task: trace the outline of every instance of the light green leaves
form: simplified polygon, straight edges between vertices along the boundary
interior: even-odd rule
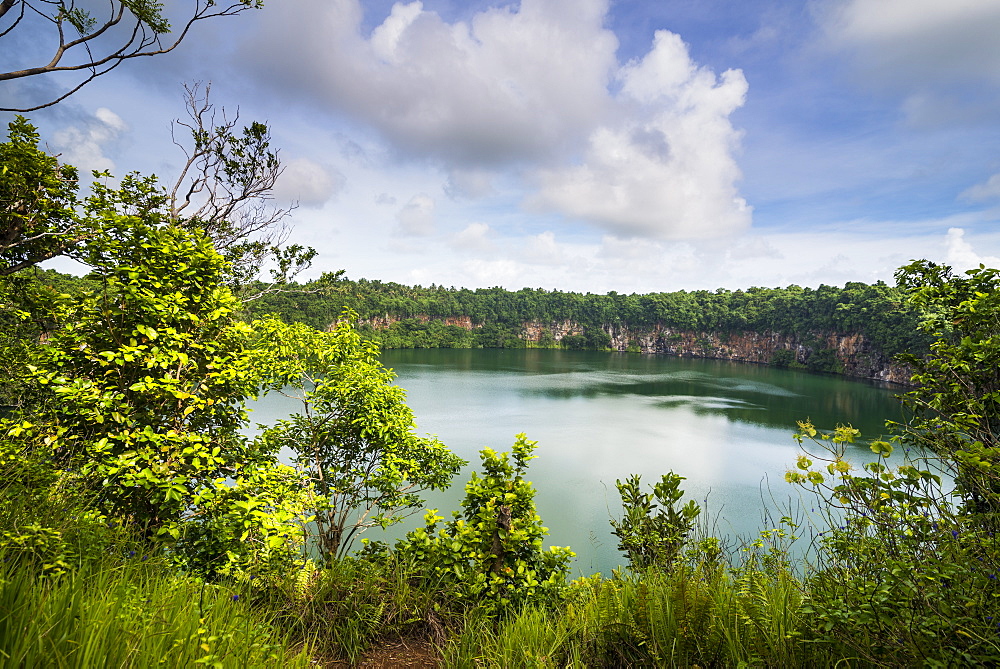
[[[248,446],[237,431],[243,424],[243,400],[255,393],[261,378],[250,374],[249,329],[232,320],[237,301],[220,285],[225,262],[201,236],[174,228],[157,228],[137,219],[129,230],[91,244],[96,271],[104,277],[103,293],[81,296],[65,326],[54,332],[39,352],[39,361],[27,372],[40,398],[37,417],[10,436],[47,446],[61,468],[73,473],[79,484],[99,489],[101,511],[149,527],[149,534],[174,540],[174,526],[196,511],[192,505],[202,490],[214,487],[214,480],[252,462]],[[99,191],[96,196],[112,210],[125,195]],[[157,278],[161,288],[153,292],[143,280]]]
[[[881,457],[889,457],[893,451],[893,447],[887,441],[875,440],[870,445],[870,450]]]
[[[443,518],[433,510],[425,515],[426,526],[412,531],[395,545],[394,554],[401,559],[412,560],[424,577],[442,585],[450,595],[467,602],[500,608],[530,601],[537,602],[560,597],[573,553],[569,548],[559,547],[542,548],[542,541],[547,532],[535,510],[534,489],[524,478],[527,463],[532,457],[536,443],[519,434],[511,453],[497,453],[491,449],[481,450],[482,474],[473,473],[467,485],[461,512],[454,512],[453,519],[442,524]]]
[[[669,471],[653,487],[650,493],[641,492],[639,475],[632,475],[624,481],[615,481],[622,501],[623,515],[621,520],[611,520],[613,532],[620,540],[618,548],[626,555],[632,568],[641,570],[650,567],[671,570],[679,556],[701,510],[693,500],[682,506],[677,507],[685,492],[679,487],[684,478]]]
[[[332,332],[321,332],[302,324],[285,324],[273,318],[253,323],[257,335],[255,357],[260,367],[267,370],[273,390],[295,395],[301,402],[303,411],[277,423],[260,437],[263,448],[273,452],[285,447],[295,452],[295,463],[310,480],[318,506],[312,508],[316,517],[318,548],[326,560],[347,552],[355,536],[368,527],[389,525],[419,508],[421,490],[445,488],[463,463],[434,438],[415,436],[413,414],[406,404],[404,390],[392,384],[393,376],[377,359],[378,348],[361,341],[351,322],[354,315],[347,311]]]

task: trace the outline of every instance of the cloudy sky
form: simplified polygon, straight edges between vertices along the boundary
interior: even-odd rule
[[[153,173],[170,182],[184,157],[171,142],[170,120],[184,116],[183,83],[211,81],[213,102],[244,119],[268,121],[286,167],[275,198],[297,201],[292,241],[313,246],[321,253],[314,272],[343,268],[350,276],[428,285],[534,287],[597,292],[641,292],[888,280],[897,266],[921,256],[960,267],[1000,263],[1000,14],[1000,0],[617,0],[457,1],[268,0],[264,9],[202,23],[172,54],[127,63],[52,109],[30,113],[49,149],[79,167]],[[46,34],[25,29],[2,38],[0,69],[46,59]],[[69,82],[35,78],[0,84],[0,106],[23,103]]]

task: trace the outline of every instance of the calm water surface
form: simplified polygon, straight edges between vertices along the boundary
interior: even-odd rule
[[[683,483],[689,497],[706,502],[717,534],[744,536],[756,534],[768,509],[799,503],[797,491],[783,481],[784,471],[793,466],[799,450],[792,437],[798,420],[810,418],[817,427],[831,429],[838,423],[850,423],[872,439],[884,433],[884,420],[900,418],[896,390],[836,377],[727,362],[629,354],[551,350],[389,350],[382,354],[382,363],[395,370],[417,418],[418,432],[436,435],[455,452],[477,466],[479,449],[508,450],[520,431],[539,443],[527,477],[536,484],[538,510],[550,532],[549,544],[571,546],[578,554],[576,569],[583,574],[609,570],[622,562],[608,520],[621,514],[615,480],[635,473],[651,484],[670,469],[688,479]],[[428,506],[440,508],[445,516],[458,507],[469,468],[448,492],[428,496]],[[261,423],[290,410],[287,404],[263,400],[252,416]],[[852,446],[848,456],[861,463],[872,455],[865,444]],[[808,514],[810,501],[806,497],[801,509]]]

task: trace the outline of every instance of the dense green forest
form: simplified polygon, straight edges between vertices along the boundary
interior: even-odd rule
[[[1000,270],[981,268],[962,273],[922,260],[899,269],[895,288],[884,285],[605,296],[539,291],[424,289],[330,277],[302,287],[289,278],[315,255],[309,249],[272,243],[234,212],[246,205],[266,228],[282,217],[257,206],[277,177],[266,125],[199,129],[190,140],[219,167],[192,177],[235,196],[190,216],[155,178],[134,174],[84,186],[76,170],[43,150],[35,127],[19,116],[0,145],[0,393],[0,667],[352,666],[406,641],[407,657],[455,667],[993,666],[1000,662],[1000,323]],[[481,326],[475,345],[510,345],[509,333],[525,320],[576,320],[585,327],[582,345],[600,346],[595,330],[618,323],[712,330],[861,331],[911,366],[916,387],[900,397],[907,414],[888,441],[871,441],[872,462],[856,469],[844,458],[847,445],[863,437],[848,425],[821,433],[803,417],[796,434],[803,451],[784,478],[814,501],[821,522],[806,528],[785,517],[736,546],[714,537],[699,505],[684,498],[682,471],[649,483],[634,476],[616,482],[622,505],[608,520],[627,568],[570,581],[571,548],[547,547],[528,472],[537,444],[521,433],[507,452],[485,448],[457,509],[424,514],[425,523],[392,544],[359,541],[362,531],[423,511],[423,492],[449,487],[465,464],[436,439],[415,434],[414,417],[373,342],[339,309],[346,304],[363,316],[466,316]],[[263,392],[293,394],[300,409],[249,437],[246,405]],[[72,256],[90,269],[84,280],[42,271],[37,264],[55,256]],[[805,558],[787,549],[796,535],[812,538]],[[257,273],[264,257],[278,268],[266,283]],[[886,458],[898,448],[912,455],[892,468]],[[263,179],[263,192],[237,188]]]
[[[338,277],[304,283],[288,282],[275,287],[257,283],[247,288],[261,295],[243,306],[243,315],[249,319],[273,315],[288,323],[301,322],[323,331],[342,319],[345,307],[357,315],[359,334],[385,348],[505,348],[550,347],[603,350],[613,346],[609,331],[624,332],[625,350],[640,350],[636,340],[644,334],[666,331],[725,334],[750,332],[795,335],[814,346],[806,366],[813,371],[838,371],[838,362],[816,334],[861,334],[887,361],[899,354],[924,354],[932,339],[919,326],[921,314],[908,303],[901,288],[880,282],[875,284],[850,283],[840,286],[769,288],[620,295],[613,292],[603,295],[532,289],[511,291],[500,288],[476,289],[410,286],[363,279],[354,281]],[[85,288],[91,279],[66,275],[41,270],[37,277],[64,291]],[[780,366],[796,366],[791,350],[773,353],[768,362]],[[533,323],[539,334],[530,339],[524,326]],[[569,323],[573,332],[554,332]]]
[[[558,345],[552,334],[543,333],[538,341],[526,341],[524,323],[552,324],[570,322],[580,327],[580,332],[562,337],[558,343],[569,348],[604,349],[610,345],[609,328],[626,328],[639,332],[657,328],[693,332],[771,332],[802,335],[813,333],[860,333],[888,357],[901,353],[926,352],[930,339],[918,326],[920,315],[907,302],[900,288],[880,282],[875,284],[849,283],[842,287],[822,285],[815,289],[799,287],[657,293],[643,295],[610,293],[604,295],[530,289],[510,291],[501,288],[475,289],[411,286],[362,279],[355,281],[342,279],[330,288],[309,284],[288,286],[286,291],[270,293],[247,306],[252,314],[274,313],[288,322],[300,321],[322,329],[339,320],[342,307],[347,306],[362,318],[361,332],[386,348],[469,347],[504,348]],[[467,317],[472,329],[454,324],[455,319]],[[372,327],[373,320],[389,318],[391,322]]]

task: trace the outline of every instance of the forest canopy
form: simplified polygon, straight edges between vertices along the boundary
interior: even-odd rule
[[[583,348],[604,348],[599,332],[612,327],[646,328],[659,327],[692,332],[770,332],[802,335],[812,333],[861,333],[888,357],[900,353],[925,352],[930,339],[917,327],[921,316],[905,299],[904,291],[882,282],[871,284],[851,282],[842,287],[823,285],[818,287],[754,288],[731,291],[726,289],[633,294],[595,294],[524,288],[515,292],[498,287],[478,289],[412,286],[366,279],[343,280],[331,292],[289,292],[272,294],[252,305],[254,313],[274,313],[287,321],[299,321],[324,329],[337,320],[340,309],[347,305],[358,314],[363,323],[384,319],[407,321],[386,333],[368,332],[385,347],[521,347],[517,336],[525,322],[552,323],[573,322],[592,335],[590,340],[580,342]],[[447,319],[467,318],[475,330],[475,336],[446,323]]]

